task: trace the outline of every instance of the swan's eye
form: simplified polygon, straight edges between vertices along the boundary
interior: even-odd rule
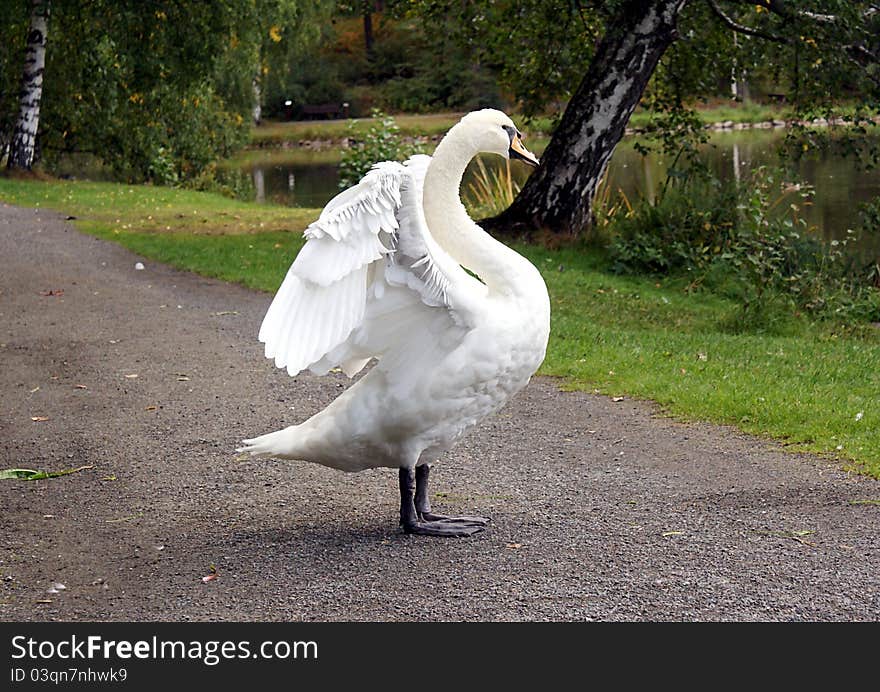
[[[512,143],[516,135],[519,134],[515,127],[504,125],[503,124],[502,128],[506,133],[511,143]]]

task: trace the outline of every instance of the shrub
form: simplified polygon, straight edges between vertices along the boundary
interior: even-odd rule
[[[774,172],[759,167],[749,180],[738,186],[698,177],[665,188],[654,202],[642,198],[626,215],[616,214],[610,220],[613,238],[609,249],[615,272],[648,274],[689,276],[689,290],[702,286],[730,294],[740,301],[741,309],[721,322],[733,331],[772,330],[798,312],[813,318],[852,322],[880,319],[880,290],[871,280],[872,267],[860,268],[849,246],[858,235],[851,231],[846,239],[822,242],[799,215],[800,202],[812,193],[807,187],[782,183]],[[867,210],[866,224],[871,224],[871,209]]]
[[[715,181],[694,180],[684,185],[667,187],[654,201],[644,198],[640,200],[625,214],[616,213],[609,221],[614,233],[610,248],[614,271],[621,273],[671,274],[685,272],[704,272],[715,258],[730,249],[737,221],[737,200],[736,191]]]
[[[354,135],[350,135],[350,145],[343,152],[339,167],[339,187],[343,189],[355,184],[364,176],[375,163],[385,161],[402,161],[421,151],[418,145],[405,142],[399,135],[399,128],[393,118],[377,109],[373,109],[372,116],[376,122],[361,139],[354,140]],[[350,132],[354,133],[353,122],[349,124]]]
[[[250,172],[235,167],[218,167],[216,163],[211,163],[201,170],[199,174],[186,181],[183,186],[191,189],[219,194],[223,196],[244,201],[252,201],[255,196],[255,186]]]

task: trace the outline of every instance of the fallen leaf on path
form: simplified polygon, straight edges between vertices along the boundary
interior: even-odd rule
[[[50,599],[39,599],[41,600],[36,600],[35,603],[40,604],[50,604],[54,602]]]
[[[0,480],[13,479],[26,479],[39,472],[35,470],[25,469],[7,469],[3,470],[0,470]]]
[[[48,589],[47,593],[53,594],[58,593],[67,589],[66,585],[60,582],[56,582]]]
[[[616,396],[618,397],[613,397],[612,400],[614,402],[619,402],[624,401],[625,397],[621,396]]]
[[[41,480],[63,476],[94,468],[94,465],[86,465],[81,467],[48,472],[28,469],[12,469],[0,470],[0,480],[10,479],[31,480]]]
[[[35,422],[44,422],[49,420],[51,419],[47,416],[33,416],[32,415],[31,420]]]
[[[505,547],[509,549],[518,549],[522,547],[522,543],[507,543]]]
[[[139,375],[136,373],[132,373],[130,374],[126,374],[124,377],[128,379],[133,379],[138,378]]]
[[[154,405],[149,406],[145,407],[145,411],[154,411],[158,409],[158,407]]]
[[[213,563],[209,565],[210,574],[206,575],[201,578],[202,583],[207,583],[214,580],[218,577],[216,566]]]
[[[36,386],[36,387],[30,390],[29,391],[30,394],[32,394],[40,390],[40,386]]]
[[[185,375],[181,375],[177,377],[177,381],[188,381],[191,379],[187,376]]]
[[[89,388],[86,385],[82,384],[75,384],[73,388],[85,390]]]
[[[59,297],[64,295],[64,289],[52,289],[45,291],[39,291],[39,295],[46,297]]]
[[[852,505],[880,505],[880,499],[865,499],[861,500],[851,500],[848,502]]]
[[[681,531],[668,531],[661,534],[664,537],[674,536],[678,535],[682,535],[685,533]]]
[[[213,316],[239,315],[239,312],[235,310],[223,310],[225,311],[220,311],[212,313],[210,314]]]

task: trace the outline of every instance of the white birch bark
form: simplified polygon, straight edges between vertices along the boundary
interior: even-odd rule
[[[676,37],[676,19],[688,0],[626,0],[597,48],[590,68],[569,103],[561,121],[541,159],[541,165],[531,176],[511,206],[499,216],[480,222],[486,228],[517,232],[518,228],[542,228],[555,233],[578,235],[592,224],[592,198],[613,151],[642,95],[659,59]]]
[[[32,8],[26,48],[21,90],[19,115],[13,135],[6,167],[30,170],[33,164],[37,129],[38,129],[44,70],[50,0],[32,0]]]
[[[258,76],[253,79],[253,98],[254,96],[252,115],[254,125],[260,125],[261,121],[261,115],[262,109],[261,105],[262,95],[260,81],[260,77]]]

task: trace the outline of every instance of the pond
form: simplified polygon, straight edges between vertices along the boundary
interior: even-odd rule
[[[248,156],[235,165],[252,179],[256,200],[294,206],[321,207],[338,192],[338,150],[322,150],[287,149],[248,152]],[[838,155],[826,154],[820,158],[803,161],[799,168],[800,179],[815,189],[812,202],[803,209],[802,217],[826,240],[845,238],[847,229],[857,229],[861,222],[859,207],[880,194],[880,170],[860,171],[851,160]],[[776,150],[785,133],[780,129],[746,129],[713,132],[703,154],[708,165],[723,180],[744,177],[760,165],[775,166],[778,160]],[[634,149],[632,138],[627,138],[618,145],[609,167],[607,183],[613,192],[622,191],[630,201],[655,194],[666,178],[667,162],[657,154],[643,156]],[[880,232],[876,231],[858,241],[858,252],[869,258],[880,257]],[[513,164],[514,176],[523,183],[530,171],[526,166]],[[541,152],[547,140],[529,142],[535,151]],[[486,162],[500,161],[499,157],[487,157]],[[467,174],[463,186],[467,186]]]

